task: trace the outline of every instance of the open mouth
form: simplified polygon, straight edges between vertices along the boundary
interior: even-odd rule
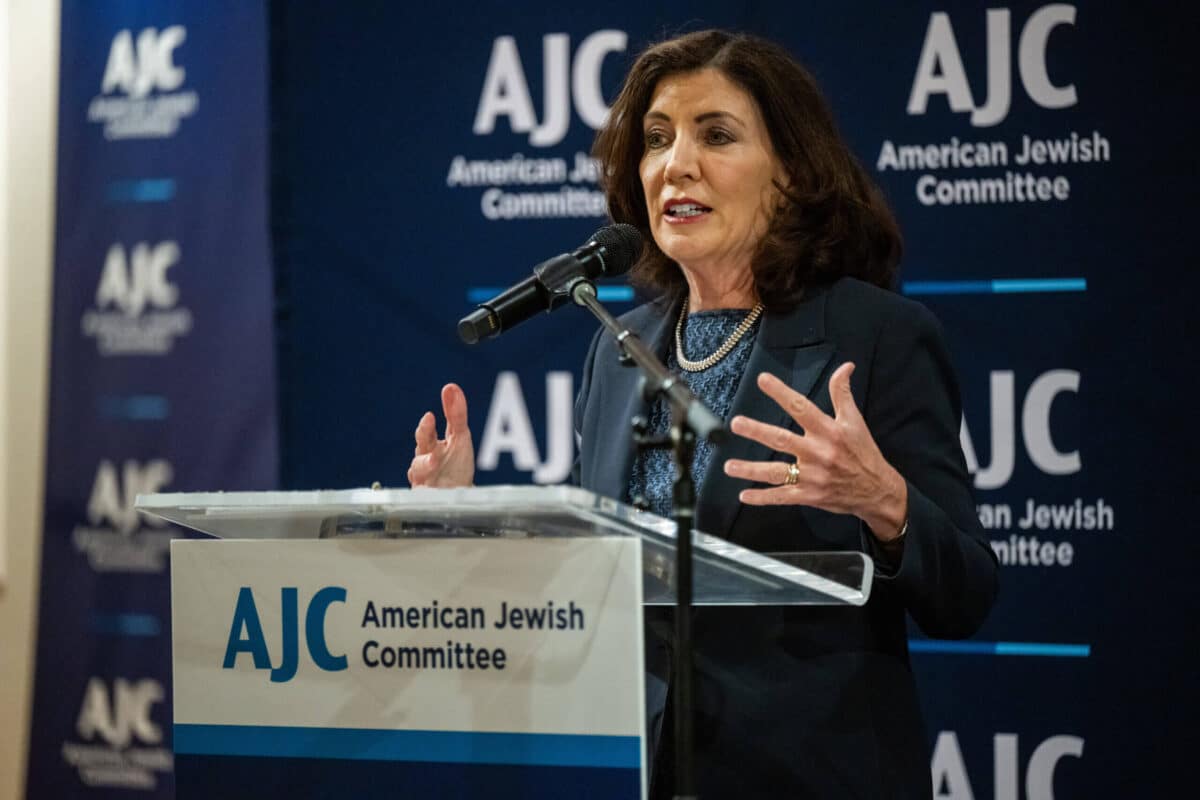
[[[679,218],[685,218],[698,216],[711,211],[711,208],[695,203],[679,203],[668,206],[665,210],[665,214],[670,217]]]

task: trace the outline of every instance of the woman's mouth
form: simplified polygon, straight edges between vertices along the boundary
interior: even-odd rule
[[[693,202],[683,202],[668,204],[663,212],[667,222],[671,224],[678,224],[698,221],[713,210],[709,207]]]

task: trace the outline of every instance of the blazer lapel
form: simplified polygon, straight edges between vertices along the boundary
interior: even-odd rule
[[[635,416],[648,414],[649,408],[641,394],[641,371],[635,366],[621,366],[611,354],[620,350],[614,343],[612,350],[607,349],[609,362],[595,366],[598,372],[603,369],[603,380],[596,382],[603,392],[600,402],[605,414],[596,429],[604,445],[592,448],[593,458],[590,486],[599,494],[622,501],[626,498],[635,452],[632,440],[631,422]],[[673,301],[664,299],[656,307],[661,313],[651,313],[628,325],[628,329],[661,358],[665,358],[669,339],[682,302],[680,298]]]
[[[826,368],[834,351],[833,344],[825,341],[824,322],[824,292],[816,292],[790,313],[765,315],[731,408],[730,418],[741,415],[782,427],[797,427],[787,413],[757,387],[757,375],[762,372],[770,372],[799,392],[809,396]],[[730,458],[755,461],[776,460],[783,457],[763,445],[731,434],[727,442],[715,448],[713,458],[698,494],[696,528],[706,533],[731,540],[730,533],[742,506],[738,498],[739,491],[750,486],[746,481],[729,477],[724,473],[724,462]]]

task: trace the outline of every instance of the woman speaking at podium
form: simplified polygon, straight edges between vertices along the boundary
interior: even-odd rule
[[[901,246],[897,225],[879,190],[845,145],[813,77],[782,48],[756,37],[704,30],[654,45],[637,58],[595,144],[612,219],[640,228],[648,243],[631,279],[658,298],[622,318],[736,434],[728,445],[695,448],[696,528],[760,552],[863,550],[876,561],[872,598],[863,608],[703,608],[695,615],[695,759],[699,794],[708,798],[926,798],[932,795],[928,751],[907,650],[906,613],[931,637],[967,637],[980,626],[997,592],[997,564],[978,523],[959,441],[960,398],[938,324],[924,307],[892,292]],[[643,498],[655,512],[669,516],[673,468],[664,450],[635,455],[628,434],[631,415],[645,413],[654,432],[667,431],[668,409],[642,406],[631,370],[619,366],[615,341],[598,333],[589,351],[576,407],[576,429],[581,438],[577,478],[583,487],[620,499]],[[442,390],[446,435],[439,439],[432,412],[420,419],[409,479],[414,486],[465,486],[473,481],[474,457],[463,391],[451,384]],[[671,630],[666,621],[647,615],[648,671],[664,681],[648,688],[653,798],[673,795],[669,675]]]

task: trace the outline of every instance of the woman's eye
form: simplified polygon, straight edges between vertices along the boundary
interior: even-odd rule
[[[666,136],[662,131],[654,130],[645,133],[644,138],[646,147],[651,149],[660,147],[666,145]]]
[[[728,132],[721,129],[711,129],[706,133],[706,138],[709,143],[716,144],[724,144],[734,141],[733,137]]]

